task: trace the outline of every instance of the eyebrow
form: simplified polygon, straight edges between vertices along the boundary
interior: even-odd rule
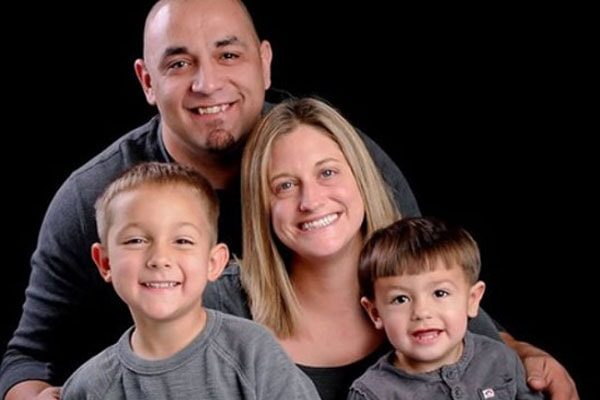
[[[442,279],[438,280],[432,281],[427,284],[427,288],[435,287],[440,286],[447,285],[451,286],[455,288],[459,286],[452,280],[450,279]],[[386,286],[385,289],[388,290],[398,290],[405,291],[407,292],[412,290],[412,288],[406,285],[400,284],[391,284],[393,285]]]
[[[178,46],[176,47],[170,47],[166,48],[163,54],[162,58],[164,61],[164,59],[173,55],[189,53],[187,47],[183,46]]]
[[[232,45],[239,45],[246,48],[247,44],[236,36],[234,35],[229,35],[222,39],[215,41],[215,47],[217,48],[224,47]],[[190,52],[186,46],[173,46],[171,47],[167,47],[164,52],[162,58],[163,60],[171,56],[181,54],[186,54]]]
[[[227,36],[223,39],[218,40],[214,43],[217,48],[232,45],[240,45],[247,48],[247,44],[242,40],[238,37],[234,35],[230,35],[228,36]]]
[[[315,164],[316,167],[320,167],[324,164],[331,162],[337,163],[341,163],[344,162],[336,158],[330,157],[325,158],[319,161]],[[282,177],[286,177],[290,176],[287,172],[283,172],[268,178],[269,183],[271,183],[276,180]]]
[[[451,279],[440,279],[442,280],[438,280],[430,282],[430,286],[434,286],[432,287],[439,286],[448,285],[450,286],[457,287],[457,285],[455,281]]]
[[[314,165],[319,166],[330,162],[337,163],[344,163],[342,162],[344,161],[334,157],[328,157],[319,161]]]

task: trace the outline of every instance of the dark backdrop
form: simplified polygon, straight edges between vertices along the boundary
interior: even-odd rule
[[[298,95],[315,94],[332,102],[356,125],[380,143],[407,176],[425,214],[444,217],[464,225],[480,243],[483,260],[482,276],[488,287],[482,306],[514,335],[546,349],[565,364],[578,383],[583,399],[591,379],[585,377],[582,360],[595,336],[583,317],[593,312],[580,277],[594,260],[584,244],[584,227],[594,230],[583,189],[587,184],[591,163],[585,155],[590,145],[581,139],[586,130],[580,126],[575,91],[579,74],[566,16],[560,10],[462,9],[403,10],[392,12],[389,5],[355,6],[339,1],[266,2],[257,0],[250,3],[262,36],[271,40],[274,50],[273,85]],[[9,15],[21,27],[8,34],[4,58],[5,132],[5,152],[22,161],[16,164],[5,161],[5,271],[0,351],[17,323],[29,270],[28,261],[46,205],[62,181],[74,169],[126,131],[144,122],[154,111],[147,105],[132,70],[133,60],[141,54],[143,21],[150,2],[103,1],[96,4],[59,5],[37,4]]]

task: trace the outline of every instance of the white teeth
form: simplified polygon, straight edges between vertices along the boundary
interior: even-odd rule
[[[143,285],[149,288],[161,289],[172,288],[178,285],[178,283],[176,282],[145,282],[147,283],[143,283]]]
[[[306,231],[315,229],[322,228],[329,225],[338,219],[338,214],[334,213],[314,221],[304,223],[301,225],[301,229]]]
[[[418,334],[417,337],[422,340],[430,340],[438,336],[440,334],[436,331],[430,331],[432,332],[427,332]]]
[[[221,104],[223,105],[219,105],[207,107],[198,107],[198,112],[200,115],[215,114],[219,112],[225,111],[229,106],[229,104]]]

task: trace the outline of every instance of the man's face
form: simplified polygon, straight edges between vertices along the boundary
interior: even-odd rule
[[[201,153],[221,153],[238,147],[259,118],[263,106],[265,91],[270,85],[270,72],[271,50],[268,42],[260,43],[248,16],[235,0],[197,0],[184,2],[171,2],[162,7],[148,23],[145,36],[145,59],[139,68],[136,64],[136,71],[144,88],[148,102],[157,105],[163,120],[163,136],[168,149],[175,156],[183,152],[192,157]]]

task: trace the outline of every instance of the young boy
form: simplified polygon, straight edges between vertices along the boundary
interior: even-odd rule
[[[477,244],[466,231],[431,218],[406,218],[375,232],[363,248],[359,262],[359,276],[362,294],[361,302],[377,329],[383,329],[394,349],[380,359],[353,383],[347,399],[542,399],[541,394],[531,392],[527,387],[524,369],[517,355],[502,343],[467,331],[467,320],[477,315],[479,304],[485,289],[485,284],[478,280],[480,269],[480,257]]]
[[[144,163],[132,168],[110,184],[96,204],[96,219],[101,242],[92,245],[92,257],[103,279],[112,283],[117,293],[128,306],[135,324],[116,343],[82,365],[68,380],[62,390],[62,399],[282,399],[319,399],[314,385],[292,362],[270,333],[256,323],[203,308],[201,298],[206,285],[219,277],[229,258],[227,246],[217,241],[218,200],[208,181],[192,170],[176,164]]]

